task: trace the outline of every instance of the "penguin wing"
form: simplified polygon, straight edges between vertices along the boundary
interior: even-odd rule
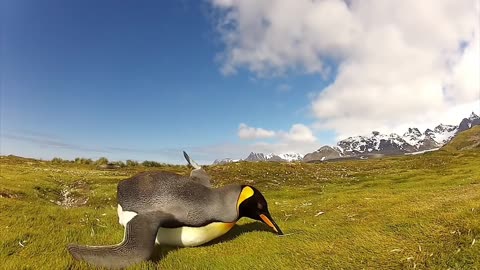
[[[185,158],[188,163],[188,165],[193,167],[195,169],[201,169],[201,166],[199,165],[192,159],[190,157],[184,150],[183,153],[183,154]]]
[[[211,186],[211,178],[203,168],[199,165],[192,159],[190,157],[184,150],[183,152],[184,156],[189,165],[193,167],[195,169],[191,171],[190,177],[195,181],[205,186],[210,188]]]
[[[160,212],[150,212],[138,214],[134,217],[126,224],[124,238],[122,242],[116,245],[104,246],[83,246],[72,244],[68,245],[68,250],[75,259],[85,261],[90,264],[101,267],[112,268],[124,268],[136,263],[149,259],[153,253],[155,242],[155,238],[159,227],[172,219],[171,215]]]

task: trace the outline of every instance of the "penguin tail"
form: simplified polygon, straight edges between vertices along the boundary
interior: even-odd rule
[[[126,247],[121,245],[115,246],[84,246],[73,244],[69,244],[67,248],[73,258],[79,261],[84,261],[91,265],[99,267],[104,267],[110,269],[121,269],[129,266],[150,259],[151,253],[148,249],[138,250],[130,250]]]

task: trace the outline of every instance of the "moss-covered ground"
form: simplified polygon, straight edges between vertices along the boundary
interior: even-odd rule
[[[480,269],[480,151],[473,150],[458,152],[447,149],[418,155],[390,158],[310,164],[300,163],[238,163],[206,167],[218,186],[233,183],[252,184],[262,191],[268,200],[271,213],[286,235],[282,237],[273,234],[266,225],[243,218],[227,235],[205,246],[189,248],[158,247],[152,261],[136,265],[131,269]],[[89,269],[87,265],[73,260],[65,248],[68,243],[96,245],[113,244],[120,242],[123,236],[123,229],[118,223],[116,212],[116,183],[141,171],[154,169],[140,166],[113,170],[101,170],[92,165],[61,164],[15,157],[0,157],[0,269]],[[189,169],[184,166],[163,166],[154,170],[166,170],[188,175]]]

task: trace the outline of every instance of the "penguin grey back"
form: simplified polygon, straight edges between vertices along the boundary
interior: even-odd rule
[[[236,203],[241,190],[241,186],[235,185],[229,186],[218,189],[211,189],[195,181],[190,178],[173,173],[165,172],[144,172],[122,181],[118,184],[118,202],[125,211],[133,211],[137,213],[145,213],[159,211],[172,214],[175,218],[163,227],[168,227],[193,226],[193,227],[202,226],[214,221],[229,222],[235,220],[238,216],[236,210]]]

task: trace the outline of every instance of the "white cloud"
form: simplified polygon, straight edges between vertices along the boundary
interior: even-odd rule
[[[260,76],[281,74],[292,70],[324,76],[331,74],[332,60],[336,63],[336,77],[331,84],[317,93],[310,106],[314,116],[318,120],[317,127],[334,131],[340,136],[355,135],[377,130],[394,131],[406,125],[434,125],[445,121],[444,117],[459,119],[467,115],[460,115],[464,110],[456,109],[471,105],[470,110],[476,110],[480,98],[479,5],[478,0],[410,0],[396,1],[374,0],[322,0],[318,1],[302,0],[266,0],[218,1],[211,4],[223,12],[218,29],[225,46],[222,70],[226,73],[233,73],[239,68],[245,68]]]
[[[293,124],[291,128],[288,133],[284,133],[282,132],[280,133],[285,141],[290,142],[297,142],[304,143],[302,142],[308,143],[313,142],[317,140],[310,128],[302,124]]]
[[[299,153],[304,154],[313,151],[318,148],[319,144],[311,129],[303,124],[296,124],[292,125],[289,131],[281,131],[283,130],[276,131],[266,130],[262,128],[250,127],[243,123],[239,125],[238,135],[240,139],[248,139],[250,140],[255,139],[256,141],[247,147],[249,151],[281,154],[282,153]],[[258,139],[264,139],[266,138],[273,139],[273,142],[258,141]]]
[[[243,123],[242,122],[239,126],[238,131],[238,136],[242,139],[260,139],[271,138],[275,136],[277,135],[274,131],[266,130],[262,128],[258,128],[250,127]]]
[[[240,139],[249,140],[272,138],[277,137],[275,138],[280,139],[285,142],[313,142],[317,140],[310,128],[302,124],[293,124],[288,132],[282,131],[274,131],[256,127],[251,127],[246,124],[240,123],[238,130],[238,135]]]
[[[447,89],[446,94],[447,98],[455,103],[463,103],[480,98],[480,92],[479,88],[480,82],[480,72],[479,68],[480,64],[480,43],[478,34],[480,31],[477,29],[476,33],[477,35],[464,50],[463,54],[458,54],[451,71],[447,80]]]

